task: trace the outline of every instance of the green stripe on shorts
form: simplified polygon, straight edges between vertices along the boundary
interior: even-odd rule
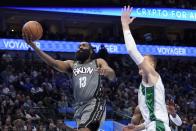
[[[148,108],[150,115],[150,119],[151,121],[155,121],[156,119],[156,117],[154,113],[154,87],[146,87],[146,97],[145,95],[146,99],[146,104]]]
[[[158,120],[156,122],[156,131],[165,131],[165,127],[163,122]]]

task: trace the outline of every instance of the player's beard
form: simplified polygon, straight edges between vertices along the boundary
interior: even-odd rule
[[[81,62],[82,63],[87,60],[90,56],[90,50],[88,49],[81,49],[77,51],[76,54],[76,60]]]

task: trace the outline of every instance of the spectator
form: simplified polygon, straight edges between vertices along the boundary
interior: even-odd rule
[[[101,47],[98,53],[98,55],[99,57],[104,59],[107,60],[108,56],[108,52],[104,45],[102,44],[101,43]]]
[[[67,96],[65,95],[66,96],[62,95],[61,98],[61,99],[58,103],[58,107],[60,108],[64,108],[68,107],[68,105]]]
[[[40,116],[39,115],[35,113],[36,112],[32,110],[34,109],[28,109],[30,110],[26,113],[25,114],[26,119],[33,121],[35,121],[40,120]]]
[[[8,95],[9,91],[10,91],[8,87],[7,86],[3,86],[5,87],[2,89],[3,94]]]

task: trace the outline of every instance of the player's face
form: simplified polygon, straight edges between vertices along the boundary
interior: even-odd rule
[[[83,63],[85,61],[90,58],[91,53],[90,49],[90,45],[86,42],[81,42],[81,43],[77,52],[76,53],[76,59],[81,62]]]

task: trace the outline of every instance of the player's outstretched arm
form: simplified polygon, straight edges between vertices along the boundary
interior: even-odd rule
[[[136,130],[137,127],[137,129],[140,128],[144,129],[146,127],[142,125],[141,124],[139,128],[139,125],[142,119],[142,116],[140,111],[139,106],[136,106],[135,111],[134,109],[134,113],[131,120],[131,124],[130,124],[122,129],[124,130],[122,131],[131,131]]]
[[[139,125],[141,120],[142,120],[142,116],[140,111],[139,106],[136,106],[135,111],[134,109],[134,113],[131,120],[131,123],[135,125]]]
[[[23,34],[23,37],[27,44],[29,44],[34,50],[39,57],[46,63],[50,66],[61,72],[66,72],[70,69],[71,69],[73,65],[73,61],[71,60],[64,61],[56,60],[41,50],[37,47],[35,43],[33,43],[30,37],[25,34]]]
[[[182,125],[182,121],[178,114],[177,113],[176,108],[174,107],[176,107],[174,102],[171,98],[167,103],[167,112],[168,110],[170,120],[175,124],[175,125],[180,126]]]
[[[131,12],[132,10],[133,9],[128,6],[128,7],[125,6],[122,10],[121,21],[124,37],[125,43],[128,53],[133,60],[138,66],[139,68],[143,69],[145,76],[147,76],[147,79],[152,78],[151,76],[153,76],[157,77],[157,73],[150,63],[149,62],[144,60],[144,58],[138,50],[134,39],[131,33],[129,26],[129,24],[131,24],[135,18],[130,18]],[[155,84],[155,81],[148,80],[149,84]]]
[[[141,123],[143,124],[137,125],[130,124],[122,129],[124,130],[122,131],[140,131],[145,129],[145,123]]]
[[[107,63],[104,59],[100,58],[97,59],[98,69],[98,73],[99,71],[100,75],[104,75],[105,76],[110,80],[114,80],[116,76],[114,71]]]

